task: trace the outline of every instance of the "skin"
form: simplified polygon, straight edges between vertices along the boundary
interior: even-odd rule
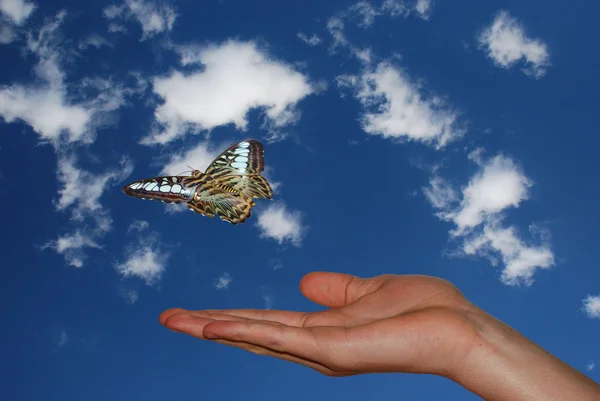
[[[329,376],[346,376],[359,374],[388,372],[433,374],[448,378],[488,401],[551,401],[555,400],[600,401],[600,385],[553,356],[511,328],[469,302],[453,284],[439,278],[416,275],[384,275],[366,279],[339,273],[315,272],[307,275],[300,281],[300,291],[310,300],[327,308],[323,311],[308,313],[289,311],[240,309],[224,310],[198,310],[169,309],[160,315],[159,322],[169,329],[199,338],[241,348],[254,353],[268,355],[307,366]]]

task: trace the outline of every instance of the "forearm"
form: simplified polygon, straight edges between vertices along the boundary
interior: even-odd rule
[[[473,318],[479,333],[479,338],[471,351],[451,378],[463,386],[487,401],[569,401],[600,401],[600,385],[570,366],[561,361],[505,324],[484,313],[478,313]]]

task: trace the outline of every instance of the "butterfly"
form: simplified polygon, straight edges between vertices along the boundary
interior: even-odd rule
[[[193,170],[190,176],[167,176],[155,177],[136,181],[123,187],[123,192],[128,196],[177,204],[186,202],[191,211],[213,218],[216,214],[223,220],[234,224],[243,223],[251,214],[252,207],[257,206],[253,198],[264,198],[272,200],[273,194],[270,184],[261,174],[264,169],[264,150],[262,145],[258,140],[248,139],[232,145],[215,158],[205,171]]]

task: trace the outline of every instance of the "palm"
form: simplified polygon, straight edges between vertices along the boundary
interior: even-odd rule
[[[478,336],[469,316],[476,310],[450,283],[440,279],[424,276],[381,276],[371,279],[359,279],[348,275],[329,273],[314,273],[306,276],[301,283],[301,290],[306,297],[319,304],[330,308],[323,311],[311,313],[263,310],[222,310],[188,311],[173,309],[162,313],[161,322],[166,326],[198,337],[240,347],[252,352],[269,355],[306,365],[328,375],[346,375],[370,372],[418,372],[443,374],[458,364],[469,351]]]

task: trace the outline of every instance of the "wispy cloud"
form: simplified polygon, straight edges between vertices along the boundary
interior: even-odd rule
[[[600,319],[600,295],[595,296],[589,295],[583,300],[583,310],[589,318],[595,319]]]
[[[139,224],[134,221],[132,224],[139,229],[136,234],[136,238],[129,243],[126,247],[124,260],[116,264],[115,267],[119,274],[125,278],[135,277],[144,281],[147,285],[151,286],[157,283],[161,278],[166,268],[166,264],[170,254],[164,248],[161,243],[158,233],[149,230],[149,225],[143,224]],[[136,230],[128,230],[130,234]]]
[[[206,140],[198,143],[193,147],[186,147],[174,152],[169,155],[169,160],[163,167],[160,172],[160,174],[171,175],[181,174],[182,172],[190,170],[190,167],[201,171],[205,171],[212,161],[217,157],[220,152]]]
[[[120,162],[120,167],[109,170],[103,173],[94,173],[79,168],[74,157],[68,157],[66,156],[59,159],[58,164],[58,180],[61,186],[58,192],[59,196],[55,203],[56,209],[59,211],[71,210],[72,218],[77,221],[81,221],[87,217],[93,217],[98,221],[98,225],[102,231],[108,231],[109,227],[106,225],[107,213],[100,203],[100,199],[111,183],[120,182],[130,175],[133,169],[133,164],[128,158],[122,158]]]
[[[68,88],[63,67],[65,55],[76,50],[65,48],[59,31],[67,15],[65,11],[60,11],[54,18],[49,20],[36,34],[28,33],[27,50],[37,58],[34,70],[37,80],[29,85],[16,84],[0,87],[0,116],[7,124],[19,121],[26,123],[39,135],[42,142],[52,143],[56,148],[74,143],[93,143],[96,131],[115,121],[114,113],[127,103],[127,97],[137,92],[137,88],[128,88],[109,79],[86,77]]]
[[[55,240],[50,241],[44,244],[40,248],[43,250],[48,249],[52,249],[59,254],[63,256],[69,265],[78,268],[83,267],[86,257],[86,248],[100,249],[103,247],[97,243],[98,233],[93,230],[87,230],[83,228],[70,233],[65,234],[60,236]]]
[[[227,272],[224,272],[216,281],[214,285],[217,290],[226,289],[228,289],[230,284],[231,283],[233,279],[231,275]]]
[[[138,233],[143,232],[149,229],[149,222],[144,220],[134,220],[129,226],[127,230],[127,233],[138,232]]]
[[[378,15],[380,15],[380,11],[375,8],[372,4],[367,1],[360,1],[356,3],[349,8],[349,13],[356,15],[359,19],[358,26],[361,27],[366,28],[371,26]]]
[[[66,331],[67,330],[62,329],[59,336],[57,343],[57,347],[62,347],[68,343],[69,339],[69,337]]]
[[[300,31],[297,35],[302,41],[310,46],[315,46],[319,45],[322,41],[320,37],[315,34],[308,36],[305,34],[301,32]]]
[[[193,45],[174,47],[180,56],[181,64],[188,67],[203,67],[202,70],[190,73],[175,72],[165,77],[156,77],[153,82],[154,92],[164,101],[155,111],[156,129],[141,141],[145,144],[165,144],[189,132],[198,132],[233,123],[238,130],[246,130],[248,125],[247,114],[251,109],[262,108],[265,114],[264,123],[269,130],[276,131],[297,122],[299,117],[299,112],[296,107],[298,102],[315,91],[307,77],[293,69],[291,65],[276,60],[258,47],[256,43],[231,40],[218,45],[202,46]]]
[[[78,167],[74,156],[60,156],[58,163],[58,169],[57,173],[60,186],[57,198],[54,203],[57,211],[62,212],[70,211],[71,220],[82,226],[72,232],[61,235],[55,240],[50,241],[41,246],[42,250],[51,249],[64,256],[68,264],[78,268],[82,267],[86,258],[85,250],[89,248],[94,249],[102,249],[99,240],[111,229],[112,219],[108,210],[99,202],[102,196],[112,183],[120,181],[131,174],[133,167],[130,161],[124,157],[121,161],[120,166],[102,173],[93,173]],[[85,222],[90,218],[95,224],[91,227]]]
[[[139,295],[138,291],[130,289],[120,289],[119,292],[119,296],[124,299],[126,303],[132,305],[138,301],[139,299]]]
[[[512,160],[502,155],[499,155],[493,158],[479,170],[462,191],[462,199],[458,208],[446,213],[444,218],[452,221],[457,225],[456,234],[460,235],[467,230],[480,224],[485,220],[496,215],[506,209],[512,207],[518,207],[520,203],[528,199],[528,192],[533,183],[518,167]]]
[[[271,204],[258,215],[256,224],[261,233],[261,237],[276,240],[280,245],[289,242],[296,246],[300,246],[304,236],[308,227],[304,226],[302,222],[302,214],[297,211],[290,211],[281,203]]]
[[[37,7],[34,3],[24,0],[0,0],[0,12],[5,16],[9,18],[12,23],[19,26],[24,24],[29,17],[35,10]]]
[[[415,6],[415,10],[422,19],[428,20],[430,16],[432,9],[432,0],[417,0],[417,2]]]
[[[353,91],[356,98],[362,105],[364,110],[360,119],[363,131],[372,135],[380,135],[386,138],[418,141],[432,145],[439,149],[464,135],[465,131],[458,123],[458,115],[438,96],[424,94],[414,80],[409,77],[398,68],[386,62],[380,64],[374,69],[367,69],[360,75],[342,75],[337,77],[337,83],[340,88],[349,88]]]
[[[480,161],[479,169],[459,194],[450,184],[436,173],[432,176],[428,187],[423,188],[424,194],[431,205],[438,210],[436,214],[440,219],[454,223],[455,227],[450,233],[452,237],[463,241],[457,254],[480,256],[489,259],[495,266],[498,262],[496,255],[500,258],[504,265],[501,275],[501,281],[508,285],[532,285],[534,272],[538,269],[547,269],[554,265],[554,255],[549,246],[549,235],[545,230],[530,225],[530,232],[540,238],[537,244],[526,243],[520,236],[515,227],[502,227],[503,216],[508,209],[517,207],[528,198],[528,191],[532,183],[511,159],[500,154],[486,162]]]
[[[484,29],[479,35],[478,39],[480,47],[484,49],[497,66],[507,69],[512,67],[518,62],[523,60],[525,65],[521,70],[526,74],[534,78],[540,78],[544,76],[550,64],[547,45],[539,39],[533,39],[527,36],[523,27],[520,22],[505,11],[500,11],[496,16],[492,24]]]
[[[103,37],[97,34],[92,34],[79,41],[79,45],[78,46],[79,50],[84,50],[89,47],[100,48],[105,46],[108,47],[112,47],[111,43]]]
[[[262,297],[262,299],[264,303],[264,309],[272,309],[273,303],[274,303],[274,299],[271,295],[267,294],[263,294]]]
[[[122,32],[126,30],[121,23],[130,20],[135,20],[140,24],[142,31],[141,41],[145,40],[153,37],[161,33],[171,31],[175,23],[177,16],[175,9],[166,3],[157,1],[131,0],[125,0],[124,4],[107,6],[103,11],[104,17],[110,22],[109,27],[109,32]]]

